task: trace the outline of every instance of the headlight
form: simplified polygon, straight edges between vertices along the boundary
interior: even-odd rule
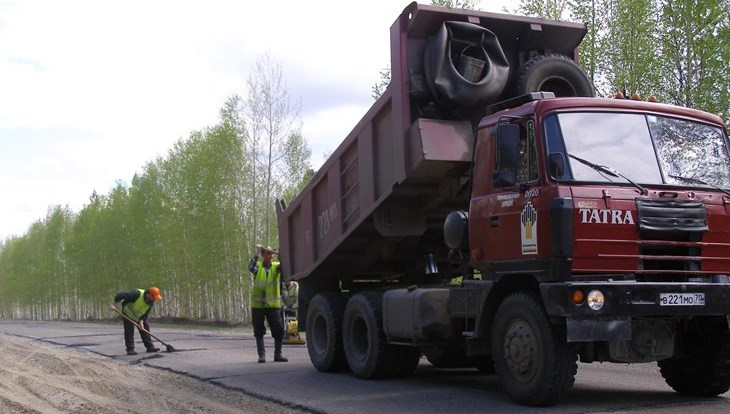
[[[602,309],[605,303],[605,299],[604,295],[601,291],[597,290],[593,290],[588,293],[587,299],[587,303],[590,309],[595,310],[593,311],[598,311]]]

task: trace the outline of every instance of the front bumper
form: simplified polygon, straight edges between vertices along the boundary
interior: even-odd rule
[[[667,318],[687,318],[701,316],[722,316],[730,318],[730,283],[666,283],[620,281],[616,282],[578,282],[546,283],[541,285],[541,292],[547,313],[553,317],[565,318],[568,332],[568,342],[630,340],[632,336],[632,319],[652,317]],[[682,293],[703,293],[705,297],[705,305],[663,306],[659,303],[661,293],[673,294]],[[599,290],[604,293],[605,303],[602,309],[595,311],[589,308],[585,301],[576,305],[571,299],[574,290],[580,290],[585,298],[591,290]]]
[[[717,316],[730,314],[730,283],[666,283],[620,281],[616,282],[577,282],[545,283],[540,286],[547,313],[552,316],[569,317],[645,316]],[[705,293],[705,304],[701,306],[660,306],[660,297],[661,293]],[[581,290],[585,297],[592,290],[601,290],[605,298],[605,305],[600,311],[593,311],[584,303],[576,304],[571,301],[571,295],[577,289]]]

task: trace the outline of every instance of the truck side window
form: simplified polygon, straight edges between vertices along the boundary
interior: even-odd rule
[[[564,144],[562,138],[562,133],[556,115],[551,115],[544,119],[543,123],[546,142],[547,144],[547,154],[558,153],[562,153],[565,161],[567,156]],[[570,164],[566,162],[565,169],[563,175],[559,177],[554,177],[560,180],[568,180],[572,179],[572,174],[570,168]]]
[[[520,125],[520,153],[519,164],[517,174],[517,178],[518,182],[523,183],[534,181],[538,179],[537,157],[534,128],[534,122],[529,121]]]

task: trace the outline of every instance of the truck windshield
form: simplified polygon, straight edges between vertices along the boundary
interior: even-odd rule
[[[562,153],[569,164],[560,180],[599,182],[612,181],[629,182],[625,179],[644,184],[659,184],[686,185],[688,178],[721,188],[730,188],[730,158],[727,147],[728,138],[721,128],[707,124],[669,117],[645,114],[602,112],[572,112],[551,115],[545,119],[545,129],[549,153]],[[613,169],[625,178],[610,174],[578,161],[577,157]]]

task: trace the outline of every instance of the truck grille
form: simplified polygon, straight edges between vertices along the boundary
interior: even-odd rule
[[[666,200],[636,198],[639,230],[643,235],[654,235],[668,237],[693,238],[695,236],[701,239],[701,234],[708,231],[706,212],[704,203],[700,201]]]
[[[657,281],[658,276],[667,278],[672,282],[688,273],[701,271],[701,242],[703,234],[708,231],[707,216],[704,203],[700,201],[680,200],[661,200],[637,198],[636,202],[638,219],[639,240],[639,273],[653,273],[651,279]]]

